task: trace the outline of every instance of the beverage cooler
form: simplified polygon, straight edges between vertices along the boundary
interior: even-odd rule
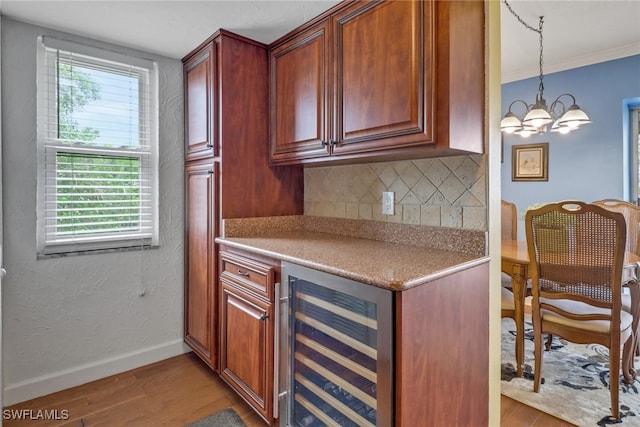
[[[393,346],[392,309],[393,293],[388,290],[291,264],[283,263],[279,328],[279,397],[280,425],[295,427],[318,426],[391,426],[393,418],[392,352]]]

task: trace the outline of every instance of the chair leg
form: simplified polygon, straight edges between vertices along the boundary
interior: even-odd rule
[[[516,328],[515,352],[517,368],[516,372],[518,378],[523,376],[524,345],[524,319],[522,315],[521,318],[515,318]],[[517,315],[513,317],[518,317]]]
[[[541,320],[538,315],[534,315],[534,320],[533,318],[534,326],[534,383],[534,392],[539,392],[541,381],[541,369],[543,353],[542,348],[543,345],[542,340],[543,338],[541,330]]]
[[[616,420],[620,418],[619,411],[619,402],[620,376],[620,365],[621,361],[619,351],[613,356],[610,350],[610,358],[609,362],[610,368],[610,382],[609,386],[610,390],[611,404],[612,417]]]
[[[552,342],[553,338],[553,334],[549,334],[548,333],[546,342],[545,347],[547,351],[551,350]]]
[[[636,337],[634,333],[625,343],[623,347],[622,356],[622,363],[621,365],[623,377],[626,384],[632,384],[636,377],[636,373],[634,365],[634,354],[636,350],[637,346]]]

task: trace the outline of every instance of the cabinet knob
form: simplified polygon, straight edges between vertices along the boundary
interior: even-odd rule
[[[321,141],[321,145],[323,148],[327,146],[328,145],[330,144],[325,141]]]
[[[260,320],[264,321],[265,320],[269,317],[267,313],[263,313],[261,317],[260,316]]]
[[[206,146],[208,149],[212,149],[213,148],[213,144],[209,143],[207,143]]]
[[[208,174],[214,174],[214,173],[213,169],[209,169],[208,172]]]

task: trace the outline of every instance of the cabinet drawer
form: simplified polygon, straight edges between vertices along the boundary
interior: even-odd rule
[[[235,283],[243,287],[259,296],[263,297],[270,301],[273,301],[274,283],[274,268],[251,259],[241,257],[225,252],[220,252],[220,266],[221,276],[231,280]]]

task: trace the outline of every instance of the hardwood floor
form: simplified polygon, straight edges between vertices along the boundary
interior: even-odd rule
[[[525,405],[508,397],[501,395],[501,427],[577,427],[572,424],[540,411]]]
[[[228,407],[233,407],[249,427],[262,427],[267,426],[250,407],[198,358],[192,352],[153,364],[5,408],[3,415],[5,427],[18,426],[63,426],[67,427],[92,426],[153,426],[174,426],[179,427]],[[568,427],[572,425],[503,396],[501,400],[501,427]],[[32,417],[37,417],[39,411],[56,411],[60,419],[68,412],[67,420],[27,420],[7,419],[7,410],[23,414],[22,410],[31,410]]]
[[[159,362],[9,407],[8,410],[32,409],[34,415],[40,410],[68,410],[69,420],[57,421],[31,420],[6,420],[5,413],[4,427],[19,426],[63,426],[67,427],[90,426],[182,426],[187,423],[200,419],[228,407],[233,407],[249,427],[262,427],[266,425],[237,394],[233,391],[192,352]]]

